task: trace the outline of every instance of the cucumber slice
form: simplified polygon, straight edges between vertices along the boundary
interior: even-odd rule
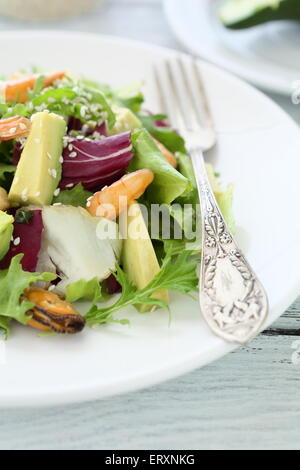
[[[227,28],[236,29],[242,29],[251,27],[271,21],[282,20],[300,20],[300,0],[226,0],[219,9],[219,16],[222,22]]]

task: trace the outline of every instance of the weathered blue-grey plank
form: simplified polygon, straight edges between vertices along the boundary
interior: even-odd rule
[[[293,342],[300,338],[287,336],[279,337],[260,336],[251,345],[203,369],[163,385],[137,393],[84,405],[44,410],[1,411],[0,430],[0,448],[65,449],[135,449],[198,449],[241,449],[245,448],[260,449],[300,449],[300,411],[299,407],[300,365],[293,365],[291,359]]]

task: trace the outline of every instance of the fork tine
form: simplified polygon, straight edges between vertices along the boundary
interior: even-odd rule
[[[196,85],[197,85],[197,89],[198,93],[196,93],[196,94],[199,99],[200,96],[203,109],[205,116],[205,122],[208,127],[213,128],[214,128],[214,123],[212,113],[209,102],[203,78],[202,73],[197,63],[197,58],[193,57],[192,63]]]
[[[164,69],[162,74],[160,69],[155,67],[154,70],[155,79],[159,96],[159,99],[162,107],[162,111],[166,113],[170,122],[173,126],[179,130],[181,127],[180,119],[179,121],[178,116],[177,105],[174,101],[174,97],[172,96],[171,87],[169,81],[168,73],[165,62],[164,65]]]
[[[169,114],[169,109],[168,103],[166,97],[166,95],[163,90],[162,83],[159,72],[156,66],[154,68],[154,76],[156,84],[156,89],[158,92],[160,104],[160,111],[166,114]]]
[[[180,70],[177,69],[175,73],[174,67],[176,62],[174,64],[169,61],[166,63],[170,84],[173,91],[175,101],[176,101],[179,114],[181,118],[182,124],[182,129],[183,133],[186,129],[194,129],[195,123],[193,113],[191,113],[189,107],[185,105],[187,96],[192,103],[191,96],[184,80],[184,78]]]
[[[180,55],[173,60],[167,60],[161,63],[161,66],[154,68],[154,73],[156,82],[156,86],[163,110],[169,117],[171,125],[175,128],[186,138],[188,132],[191,139],[191,132],[195,138],[196,135],[199,143],[204,151],[210,149],[216,143],[216,135],[204,85],[196,60],[194,59],[188,62]]]
[[[185,114],[187,114],[187,109],[189,109],[188,115],[189,117],[190,125],[189,127],[195,130],[199,130],[199,126],[203,126],[202,117],[200,111],[199,104],[199,100],[195,101],[195,97],[193,91],[193,87],[191,81],[191,77],[188,75],[185,64],[182,57],[178,55],[177,59],[177,63],[180,73],[179,77],[185,89],[180,92],[182,93],[180,98],[182,103],[182,107],[184,110]],[[186,99],[187,97],[191,105],[188,107],[183,104],[186,103]],[[179,80],[178,82],[178,89],[179,87]]]

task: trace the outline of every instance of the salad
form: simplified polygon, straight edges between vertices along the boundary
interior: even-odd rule
[[[189,295],[198,288],[197,266],[201,249],[201,233],[198,194],[190,158],[186,151],[184,140],[168,125],[167,116],[153,114],[143,107],[144,97],[139,83],[117,89],[83,78],[76,78],[63,71],[51,73],[34,70],[19,72],[1,82],[0,123],[0,332],[7,336],[14,322],[49,333],[80,333],[84,327],[116,322],[126,325],[129,321],[122,312],[123,307],[134,306],[142,313],[151,312],[155,309],[171,307],[169,292],[174,291]],[[232,186],[222,191],[213,167],[206,165],[217,200],[229,224],[233,223],[231,212]]]

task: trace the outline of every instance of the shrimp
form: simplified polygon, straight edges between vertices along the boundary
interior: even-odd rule
[[[153,136],[153,139],[166,160],[167,160],[169,164],[175,168],[177,168],[177,160],[174,154],[167,149],[164,145],[155,138]]]
[[[35,75],[21,77],[17,79],[5,82],[2,85],[2,93],[4,97],[5,102],[14,102],[23,103],[27,101],[29,97],[27,92],[31,89],[33,89],[36,81],[40,76],[40,74],[33,74]],[[48,87],[52,84],[57,80],[64,78],[66,72],[59,72],[45,75],[43,86],[44,88]]]
[[[52,332],[67,334],[73,334],[81,332],[85,325],[85,320],[74,308],[70,303],[62,300],[55,294],[46,290],[36,287],[31,287],[26,289],[22,297],[25,301],[32,302],[36,305],[27,313],[32,316],[32,317],[28,323],[29,326],[36,329],[49,332],[54,331]]]
[[[9,118],[0,120],[0,141],[6,141],[22,137],[28,136],[31,126],[31,121],[25,117],[19,116],[14,116]]]
[[[154,175],[152,171],[147,169],[143,169],[132,173],[127,174],[110,186],[102,189],[101,191],[94,194],[87,203],[87,209],[90,214],[94,216],[100,216],[112,220],[116,219],[121,212],[126,209],[129,204],[140,197],[154,180]]]

